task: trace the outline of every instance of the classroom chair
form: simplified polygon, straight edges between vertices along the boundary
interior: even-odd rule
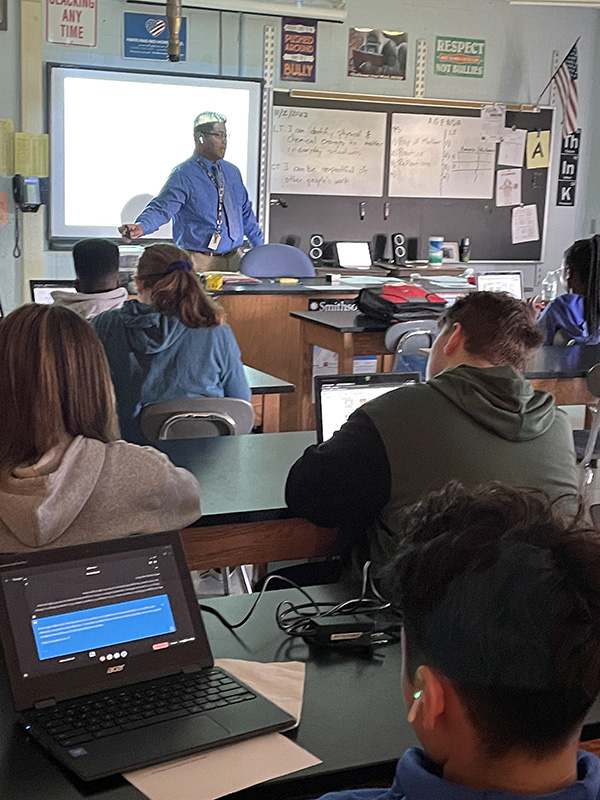
[[[262,278],[262,277],[277,278],[286,277],[290,278],[311,277],[315,276],[314,266],[310,258],[302,250],[287,244],[271,243],[253,248],[244,255],[240,263],[240,272],[251,277]]]
[[[149,404],[142,409],[140,423],[143,435],[150,441],[173,439],[187,439],[247,434],[251,432],[254,424],[254,411],[251,403],[237,398],[219,398],[202,397],[198,398],[186,398]]]
[[[385,333],[384,342],[388,351],[395,353],[391,372],[407,372],[418,371],[424,379],[427,357],[420,352],[422,348],[430,348],[437,334],[436,320],[412,320],[395,323]]]

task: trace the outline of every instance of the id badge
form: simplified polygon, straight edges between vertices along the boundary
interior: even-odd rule
[[[208,249],[213,251],[217,249],[219,245],[222,238],[221,234],[215,232],[211,237],[211,238],[208,244]]]

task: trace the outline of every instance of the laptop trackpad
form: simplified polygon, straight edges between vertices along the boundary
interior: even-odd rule
[[[136,768],[166,761],[177,756],[182,756],[211,747],[218,743],[225,743],[231,736],[230,731],[213,720],[204,713],[157,724],[97,740],[82,747],[88,750],[87,757],[74,757],[69,765],[85,779],[121,772],[129,771]]]

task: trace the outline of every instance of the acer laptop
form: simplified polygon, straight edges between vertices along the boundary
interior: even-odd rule
[[[178,532],[166,532],[59,549],[0,556],[0,634],[14,702],[20,721],[34,738],[58,760],[86,781],[168,760],[261,733],[284,729],[294,724],[293,718],[227,673],[215,667]]]
[[[406,373],[388,373],[315,376],[315,404],[317,435],[319,443],[331,438],[335,432],[339,430],[353,412],[367,402],[381,395],[393,390],[410,386],[420,382],[421,378],[419,372],[408,372]]]

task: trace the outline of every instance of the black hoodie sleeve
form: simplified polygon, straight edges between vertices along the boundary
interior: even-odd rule
[[[286,501],[290,509],[297,515],[305,518],[320,526],[356,530],[372,520],[389,499],[391,490],[391,474],[385,446],[375,426],[367,414],[360,409],[353,413],[339,431],[328,441],[308,448],[303,455],[291,468],[286,485]]]

